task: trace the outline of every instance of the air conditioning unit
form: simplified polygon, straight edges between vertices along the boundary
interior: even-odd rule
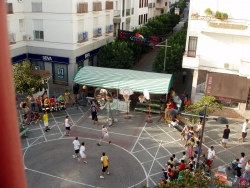
[[[78,33],[78,41],[82,41],[83,39],[83,33]]]
[[[23,2],[23,0],[16,0],[19,2]]]
[[[86,31],[82,33],[83,37],[83,41],[84,40],[88,39],[88,31],[87,33]]]
[[[239,70],[239,66],[236,64],[224,63],[224,68],[230,70]]]
[[[109,31],[113,31],[113,25],[110,25],[109,27]]]
[[[97,30],[98,35],[101,35],[102,33],[102,28],[100,26]]]
[[[16,43],[16,37],[15,33],[10,33],[9,36],[9,42],[12,43]]]
[[[23,39],[24,41],[28,41],[31,40],[31,36],[29,35],[23,35]]]

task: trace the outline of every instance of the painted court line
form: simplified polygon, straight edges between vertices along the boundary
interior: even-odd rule
[[[135,143],[130,152],[131,152],[131,154],[134,149],[139,140],[140,137],[147,124],[147,121],[144,126],[141,131],[141,132],[138,137]]]
[[[86,186],[91,187],[97,187],[92,185],[82,183],[75,181],[74,181],[60,177],[46,173],[31,169],[27,168],[25,169],[31,171],[38,173],[48,176],[59,179],[73,183],[74,183]]]

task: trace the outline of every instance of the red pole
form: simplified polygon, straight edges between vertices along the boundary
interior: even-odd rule
[[[12,67],[10,59],[10,54],[9,47],[7,26],[6,19],[6,2],[2,0],[0,3],[0,23],[1,27],[0,32],[1,39],[0,52],[0,81],[2,89],[0,93],[1,103],[1,123],[2,127],[1,134],[1,142],[0,147],[1,155],[2,163],[1,161],[0,179],[0,183],[1,187],[12,188],[25,188],[27,187],[24,169],[22,155],[20,139],[18,126],[17,115],[15,100],[15,93],[12,80],[13,80],[12,73]]]

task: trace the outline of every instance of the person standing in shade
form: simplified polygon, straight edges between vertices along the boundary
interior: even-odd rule
[[[250,119],[245,119],[247,120],[243,123],[242,127],[243,125],[242,130],[242,137],[238,139],[240,141],[241,139],[244,143],[245,141],[245,139],[247,135],[247,131],[248,127],[247,128],[249,120]]]
[[[226,144],[227,144],[230,132],[230,129],[228,127],[230,126],[226,125],[226,129],[225,127],[222,137],[222,141],[220,141],[220,144],[223,145],[224,148],[226,148]]]
[[[183,79],[183,83],[185,83],[186,75],[187,77],[187,72],[184,70],[182,74]]]
[[[91,107],[90,111],[91,109],[92,121],[93,119],[93,124],[97,123],[99,126],[97,114],[98,111],[98,107],[95,103],[95,101],[92,101]]]
[[[33,111],[34,113],[35,109],[35,100],[32,94],[29,99],[29,100],[31,107],[31,111]]]
[[[88,96],[88,89],[86,85],[85,84],[82,88],[82,101],[85,101],[87,96]]]
[[[104,138],[107,138],[109,142],[110,145],[111,141],[109,137],[107,128],[104,126],[106,125],[102,125],[102,136],[98,144],[97,142],[97,144],[99,147],[101,143]]]
[[[108,166],[110,162],[108,158],[108,155],[107,157],[104,151],[101,158],[102,170],[102,175],[100,177],[102,180],[104,178],[104,174],[106,171],[107,175],[109,175]]]
[[[65,122],[64,122],[66,130],[66,134],[64,135],[69,136],[70,136],[70,127],[72,126],[69,119],[69,116],[66,116]]]
[[[47,131],[51,129],[49,128],[48,125],[49,120],[47,111],[44,111],[43,119],[45,128],[45,132],[47,132]]]
[[[80,142],[78,141],[78,137],[75,137],[75,140],[73,142],[75,153],[73,156],[73,158],[77,158],[79,151],[80,146]]]
[[[85,145],[84,147],[85,143],[83,141],[82,144],[80,148],[80,156],[82,157],[77,160],[79,161],[83,160],[84,163],[87,163],[86,158],[85,149]]]
[[[179,113],[182,103],[182,101],[178,95],[178,98],[176,102],[176,106]]]
[[[37,104],[38,109],[41,114],[42,111],[42,101],[40,96],[37,96],[36,102]]]

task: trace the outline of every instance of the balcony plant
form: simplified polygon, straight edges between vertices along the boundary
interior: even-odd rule
[[[191,19],[192,18],[198,19],[199,15],[198,13],[194,13],[191,15]]]
[[[221,12],[217,11],[216,10],[215,17],[215,18],[220,19],[221,19]]]
[[[228,14],[226,13],[221,13],[221,20],[224,21],[226,19],[228,19]]]
[[[209,8],[208,8],[203,12],[206,13],[207,16],[209,16],[213,15],[213,13],[211,9]]]

